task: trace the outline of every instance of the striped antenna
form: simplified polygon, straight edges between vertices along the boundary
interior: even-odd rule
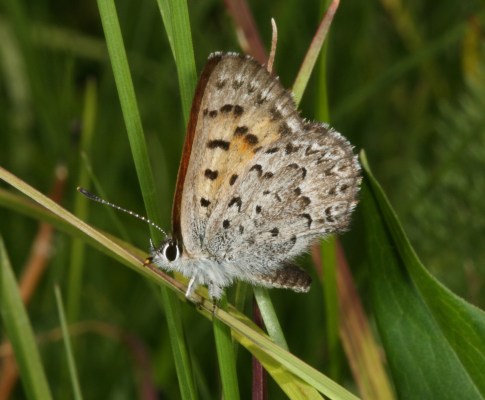
[[[158,230],[166,237],[168,236],[164,230],[156,224],[147,218],[138,214],[134,212],[123,208],[117,205],[103,199],[85,189],[81,187],[77,187],[78,192],[79,192],[91,200],[95,201],[104,205],[109,206],[117,210],[128,214],[147,223],[152,226]]]

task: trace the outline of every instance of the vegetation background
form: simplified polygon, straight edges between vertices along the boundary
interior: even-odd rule
[[[350,139],[357,149],[363,149],[423,263],[443,284],[478,307],[485,308],[485,247],[483,243],[485,228],[485,90],[482,1],[445,0],[441,2],[395,1],[350,2],[342,0],[332,26],[327,49],[327,86],[330,124]],[[0,164],[45,194],[55,191],[58,200],[67,210],[74,210],[79,194],[75,191],[87,162],[108,199],[143,215],[143,206],[96,2],[33,1],[3,0],[0,11]],[[45,262],[48,266],[31,298],[28,310],[35,331],[44,338],[40,347],[49,382],[56,398],[68,398],[71,392],[62,340],[54,332],[59,326],[53,284],[59,284],[64,297],[70,322],[82,322],[75,337],[75,357],[84,398],[135,398],[141,382],[151,377],[162,398],[177,398],[179,391],[163,310],[157,293],[143,278],[89,247],[81,255],[84,267],[74,283],[68,272],[76,261],[73,241],[68,235],[55,233]],[[182,115],[176,69],[156,1],[149,0],[116,2],[151,160],[160,194],[164,227],[169,227],[172,196],[185,129]],[[336,364],[335,380],[351,389],[355,386],[343,352],[330,361],[323,340],[325,320],[321,303],[322,289],[316,278],[311,293],[304,295],[275,290],[270,292],[292,353],[324,373]],[[275,68],[285,86],[290,88],[322,16],[324,6],[318,1],[248,1],[259,30],[268,48],[271,41],[271,17],[277,21],[279,36]],[[222,0],[188,1],[198,72],[212,51],[241,51],[233,20]],[[190,305],[182,303],[181,311],[201,399],[215,397],[220,385],[211,324]],[[18,277],[30,258],[34,239],[38,234],[38,221],[0,207],[0,229]],[[147,249],[149,233],[145,224],[121,215],[121,229],[105,208],[90,203],[88,221],[99,228],[122,237],[139,248]],[[342,238],[362,302],[368,307],[368,286],[372,280],[363,258],[362,223],[358,210],[352,230]],[[300,107],[304,117],[314,119],[323,105],[318,94],[319,72],[312,77]],[[249,353],[239,350],[238,368],[242,398],[248,398],[251,379]],[[80,154],[81,140],[88,107],[92,107],[93,139],[84,159]],[[61,164],[68,171],[67,180],[56,184],[56,172]],[[20,383],[13,390],[12,398],[25,398]],[[281,396],[280,388],[270,382],[270,392]],[[251,302],[247,302],[245,312],[251,314]]]

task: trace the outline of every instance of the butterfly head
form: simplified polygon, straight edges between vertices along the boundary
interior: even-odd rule
[[[169,270],[176,269],[178,264],[179,264],[182,253],[182,247],[179,242],[175,239],[168,236],[162,241],[158,247],[155,247],[150,240],[150,256],[145,260],[145,264],[153,263],[158,266]]]

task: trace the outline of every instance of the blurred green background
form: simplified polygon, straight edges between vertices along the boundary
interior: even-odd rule
[[[405,2],[385,0],[366,2],[342,1],[333,23],[328,45],[327,68],[330,123],[351,140],[358,150],[364,148],[376,175],[386,191],[422,261],[437,278],[456,293],[484,309],[485,234],[485,140],[484,9],[482,1]],[[94,137],[87,158],[108,199],[143,215],[143,206],[95,1],[76,2],[3,0],[0,11],[0,165],[46,194],[54,185],[56,167],[64,164],[69,174],[60,204],[72,211],[83,160],[80,155],[81,124],[88,81],[96,88],[96,115]],[[91,327],[75,339],[76,357],[84,398],[132,398],[136,396],[142,367],[131,358],[133,342],[149,353],[153,377],[164,398],[177,398],[178,388],[162,309],[157,295],[141,277],[90,248],[85,254],[81,299],[76,321],[102,321],[122,332],[123,341]],[[165,228],[169,228],[172,197],[185,128],[183,123],[175,66],[156,2],[152,0],[116,2],[152,163],[160,192]],[[316,1],[248,1],[257,25],[268,48],[271,38],[270,17],[277,21],[279,37],[275,68],[285,86],[290,88],[322,15],[322,4]],[[323,319],[322,310],[315,308],[322,291],[316,283],[308,296],[274,290],[272,294],[292,352],[324,372],[327,364],[321,341]],[[197,66],[199,72],[211,51],[240,51],[233,21],[222,1],[191,0],[189,8]],[[36,333],[50,332],[59,326],[52,285],[59,282],[65,300],[72,242],[70,237],[56,233],[47,270],[28,307]],[[219,385],[210,322],[198,315],[191,306],[183,305],[184,321],[200,382],[201,398],[212,398]],[[20,276],[38,228],[38,222],[0,207],[0,228],[14,267]],[[41,348],[54,396],[63,399],[70,391],[61,341],[47,338]],[[361,223],[357,212],[352,231],[343,237],[364,304],[369,277],[362,262]],[[130,217],[119,216],[131,244],[148,249],[148,228]],[[88,221],[101,229],[121,236],[105,208],[90,203]],[[317,78],[312,78],[301,104],[302,115],[311,119],[318,113]],[[251,373],[241,373],[242,394],[247,394]],[[239,353],[241,368],[250,368],[249,355],[243,349]],[[344,366],[339,381],[345,384],[352,380]],[[22,385],[17,385],[13,398],[23,398]],[[306,326],[304,339],[301,335],[301,325]]]

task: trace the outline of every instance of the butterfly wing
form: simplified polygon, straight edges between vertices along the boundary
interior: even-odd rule
[[[174,212],[174,227],[178,227],[187,253],[194,258],[209,258],[225,265],[236,278],[271,283],[279,271],[290,268],[286,262],[301,252],[316,238],[344,230],[348,225],[351,212],[355,205],[360,179],[360,168],[349,143],[340,135],[322,124],[305,122],[298,115],[291,94],[283,88],[277,79],[251,58],[232,54],[217,54],[211,57],[201,76],[193,105],[191,122],[189,126],[190,149],[185,148],[181,170],[185,179],[179,174],[180,197],[179,216]]]

